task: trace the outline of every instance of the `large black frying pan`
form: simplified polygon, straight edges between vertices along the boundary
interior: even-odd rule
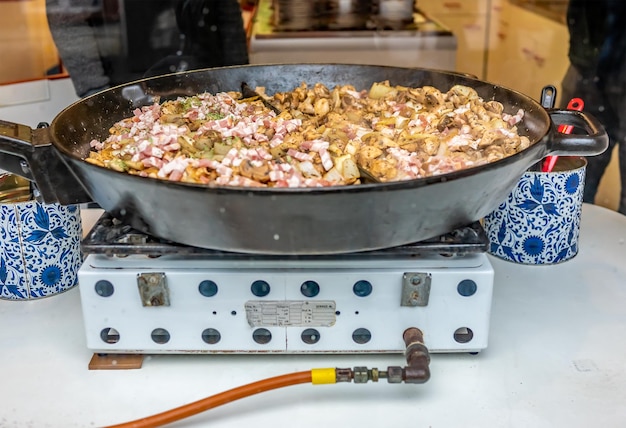
[[[529,97],[506,88],[459,74],[423,69],[357,65],[317,64],[293,64],[227,67],[175,74],[146,79],[106,90],[72,104],[60,113],[47,128],[36,129],[0,121],[0,167],[35,181],[45,201],[66,204],[93,201],[122,221],[149,234],[188,245],[230,251],[265,254],[329,254],[385,248],[424,240],[450,231],[480,219],[499,205],[527,169],[547,155],[596,155],[607,149],[608,138],[602,125],[589,114],[560,110],[547,110]],[[202,186],[138,177],[92,165],[83,160],[88,153],[90,140],[106,138],[110,125],[131,114],[136,107],[154,102],[155,96],[163,100],[200,93],[239,90],[244,80],[252,87],[265,86],[268,93],[291,90],[302,83],[320,82],[330,87],[340,84],[352,84],[358,89],[368,89],[372,83],[388,79],[392,85],[419,86],[430,85],[446,91],[455,84],[470,85],[486,100],[494,99],[504,103],[506,112],[514,114],[521,108],[526,112],[521,128],[534,144],[518,154],[493,163],[439,176],[401,182],[309,189],[258,189]],[[564,135],[555,130],[559,124],[569,124],[585,130],[586,135]]]

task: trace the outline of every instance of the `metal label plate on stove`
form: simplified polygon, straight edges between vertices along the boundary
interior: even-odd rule
[[[270,326],[286,327],[293,326],[308,326],[329,327],[334,325],[336,321],[336,302],[329,300],[305,301],[277,301],[246,301],[245,306],[247,321],[251,327]]]

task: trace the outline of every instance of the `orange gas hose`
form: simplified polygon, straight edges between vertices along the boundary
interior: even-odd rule
[[[309,371],[297,372],[265,379],[229,390],[200,400],[192,403],[141,419],[107,427],[108,428],[146,428],[157,427],[180,420],[227,403],[263,392],[288,386],[305,383],[312,383],[313,375],[313,371]]]

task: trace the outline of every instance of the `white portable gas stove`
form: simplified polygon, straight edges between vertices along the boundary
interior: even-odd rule
[[[487,238],[479,222],[437,238],[410,245],[382,250],[329,256],[278,256],[231,253],[188,247],[146,236],[120,223],[105,213],[83,241],[83,249],[88,255],[78,274],[88,349],[103,353],[401,353],[406,350],[402,332],[412,327],[420,328],[430,352],[477,352],[487,347],[494,273],[486,254]]]

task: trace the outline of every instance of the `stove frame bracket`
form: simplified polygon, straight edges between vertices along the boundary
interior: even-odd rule
[[[170,306],[169,289],[167,283],[166,274],[162,272],[137,273],[137,283],[142,305],[145,307]]]
[[[428,273],[418,272],[405,272],[402,279],[401,306],[406,307],[427,306],[429,301],[432,275]]]

